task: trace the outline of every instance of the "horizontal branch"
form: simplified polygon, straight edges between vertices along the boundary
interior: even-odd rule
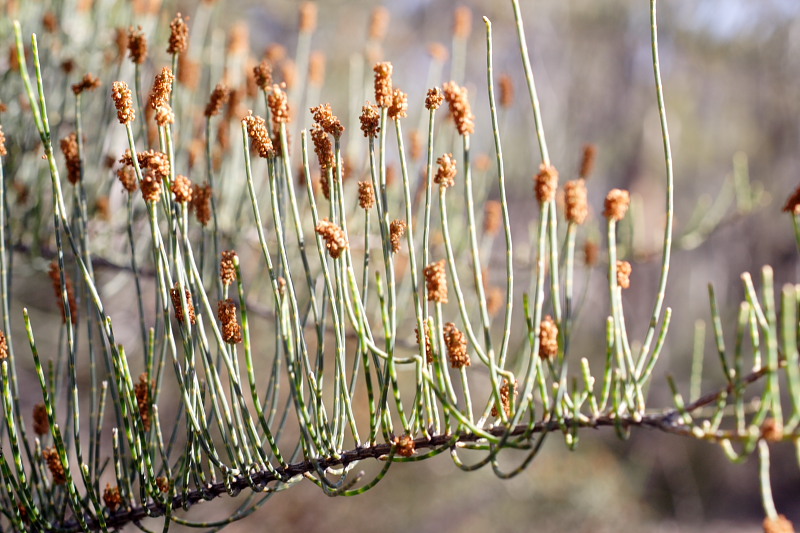
[[[285,468],[275,468],[274,472],[264,471],[239,476],[229,483],[219,482],[174,497],[171,504],[172,509],[186,509],[204,501],[210,501],[227,493],[235,495],[242,490],[255,487],[266,488],[268,484],[335,467],[343,467],[367,459],[384,459],[392,452],[393,443],[384,443],[366,447],[360,447],[343,453],[337,458],[326,458],[292,464]],[[646,427],[677,435],[696,438],[690,426],[681,419],[681,410],[671,409],[660,413],[641,416],[626,415],[617,419],[613,413],[592,419],[586,417],[540,422],[531,427],[524,425],[515,426],[507,435],[508,437],[527,436],[573,429],[604,428],[617,426],[624,429]],[[107,527],[118,527],[147,518],[164,516],[167,507],[154,501],[143,505],[112,513],[106,520]],[[414,440],[415,449],[432,449],[449,445],[453,447],[482,440],[481,436],[474,433],[460,433],[454,439],[453,435],[438,435]],[[724,394],[732,392],[733,386],[729,386],[703,396],[685,407],[683,412],[691,412],[714,403]],[[758,380],[768,372],[767,368],[762,368],[742,378],[739,385],[748,385]],[[73,518],[58,529],[64,533],[75,533],[81,530],[79,524]],[[705,440],[720,440],[736,437],[726,431],[702,435]],[[508,428],[497,426],[485,431],[497,437],[505,436]],[[90,530],[98,530],[100,525],[94,517],[86,517]]]

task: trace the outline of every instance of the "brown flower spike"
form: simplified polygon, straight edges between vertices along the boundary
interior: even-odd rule
[[[72,91],[76,95],[80,94],[85,91],[90,90],[94,90],[101,86],[101,81],[96,77],[90,73],[87,73],[80,82],[71,86]]]
[[[322,104],[316,107],[310,108],[312,114],[315,122],[327,133],[337,138],[341,136],[344,130],[344,128],[337,116],[333,115],[331,105],[329,104]]]
[[[437,163],[439,166],[433,182],[445,188],[453,186],[455,183],[454,179],[457,172],[456,167],[456,163],[451,153],[446,153],[437,159]]]
[[[135,117],[135,113],[133,107],[132,93],[125,82],[115,81],[112,86],[112,97],[114,101],[117,112],[118,121],[122,124],[128,124],[134,121]]]
[[[565,202],[566,218],[568,222],[580,225],[584,223],[588,215],[587,190],[584,179],[582,178],[577,180],[573,180],[566,183],[565,188]]]
[[[428,364],[433,363],[433,350],[432,345],[429,338],[430,330],[429,324],[428,320],[424,320],[424,331],[425,347],[426,361]],[[415,330],[416,343],[419,345],[420,341],[419,329],[418,326]]]
[[[396,453],[403,457],[412,457],[415,453],[415,443],[412,437],[408,435],[403,435],[395,438],[394,442],[396,446]]]
[[[374,207],[376,199],[374,189],[372,183],[368,181],[358,181],[359,197],[359,206],[363,209],[368,210]]]
[[[314,145],[314,149],[318,159],[320,167],[323,171],[334,168],[335,163],[334,158],[333,146],[327,134],[320,125],[314,124],[311,128],[311,138]],[[326,199],[330,196],[326,195]]]
[[[395,253],[399,252],[401,244],[401,240],[405,232],[407,225],[404,220],[397,219],[390,222],[390,237],[392,249],[392,252]]]
[[[452,81],[443,85],[444,94],[444,98],[447,102],[452,116],[453,116],[457,130],[461,136],[474,133],[474,116],[471,111],[471,107],[468,98],[468,92],[466,88],[460,86],[456,83]]]
[[[784,436],[784,430],[782,424],[773,417],[769,417],[761,424],[761,435],[763,439],[769,442],[780,442]]]
[[[300,5],[299,14],[299,31],[307,33],[312,32],[316,29],[317,21],[317,6],[312,2],[304,2]]]
[[[112,513],[116,511],[122,504],[122,500],[120,492],[117,486],[112,487],[110,484],[107,484],[103,494],[103,500],[106,506]]]
[[[46,449],[42,450],[42,454],[45,461],[52,476],[54,485],[64,485],[67,480],[63,464],[60,455],[55,447],[51,447]]]
[[[539,351],[539,355],[542,359],[551,360],[555,358],[558,354],[558,328],[551,316],[547,315],[541,323],[539,337],[540,342]]]
[[[502,407],[507,417],[510,413],[510,386],[508,380],[504,379],[504,383],[501,387],[500,392],[500,396]],[[491,414],[496,417],[499,415],[499,412],[496,405],[493,406]],[[518,385],[515,380],[513,391],[515,399],[518,392]]]
[[[540,165],[539,173],[535,177],[535,194],[538,202],[541,205],[554,199],[558,185],[558,172],[554,166],[550,165],[545,165],[544,163]]]
[[[500,94],[499,99],[501,107],[507,108],[512,106],[514,98],[514,90],[513,81],[510,75],[506,74],[502,74],[499,80],[499,92]]]
[[[290,112],[287,93],[281,89],[280,85],[273,85],[271,93],[268,96],[268,105],[271,109],[273,126],[276,131],[280,131],[280,124],[288,123],[290,119]]]
[[[38,403],[34,405],[33,412],[33,428],[35,433],[41,436],[47,434],[50,430],[49,418],[47,414],[46,405],[43,403]]]
[[[132,193],[137,189],[138,185],[137,179],[135,174],[135,170],[130,166],[123,166],[116,171],[117,177],[124,188],[128,193]]]
[[[616,261],[616,271],[617,285],[623,289],[626,289],[630,287],[630,276],[632,272],[632,268],[631,264],[627,261]]]
[[[177,13],[177,14],[170,24],[170,30],[169,45],[167,49],[167,54],[179,54],[184,52],[188,46],[188,27],[181,13]]]
[[[799,186],[787,200],[782,211],[791,213],[795,215],[800,215],[800,188]]]
[[[145,432],[150,431],[151,425],[151,411],[150,392],[152,384],[147,373],[144,373],[139,376],[139,379],[134,388],[137,404]]]
[[[242,342],[242,330],[237,320],[236,313],[236,307],[232,297],[218,302],[218,317],[222,326],[222,337],[225,342],[231,344],[236,344]]]
[[[170,289],[170,294],[175,314],[176,320],[180,323],[185,323],[185,316],[180,294],[180,286],[178,282],[176,282],[174,287]],[[184,294],[186,302],[186,308],[188,312],[191,325],[196,323],[196,317],[191,295],[191,294],[187,287],[184,291]]]
[[[502,207],[499,201],[495,200],[489,200],[485,203],[484,210],[484,216],[483,227],[485,235],[496,235],[502,224]]]
[[[436,262],[431,263],[424,268],[423,272],[426,280],[427,300],[440,303],[447,303],[448,299],[447,290],[446,263],[443,259]]]
[[[190,203],[192,199],[192,183],[188,177],[179,174],[175,178],[172,184],[172,190],[176,202],[183,204]]]
[[[253,72],[256,84],[261,90],[265,90],[273,83],[272,72],[272,66],[268,61],[264,60],[253,68]]]
[[[365,137],[371,138],[375,139],[380,131],[380,114],[377,107],[370,104],[368,101],[365,106],[362,107],[362,113],[360,116],[361,129]]]
[[[792,523],[783,515],[778,515],[777,517],[773,518],[766,517],[763,522],[762,526],[763,526],[764,533],[794,533],[795,531]]]
[[[156,75],[149,97],[148,102],[149,106],[154,110],[164,105],[169,103],[170,96],[172,92],[175,77],[170,67],[163,67],[160,73]]]
[[[207,182],[205,185],[194,184],[192,191],[192,209],[201,225],[206,226],[211,219],[212,213],[211,208],[212,186]]]
[[[51,279],[57,302],[62,314],[62,319],[66,324],[67,316],[62,294],[61,279],[61,271],[57,259],[50,263],[49,272],[49,276]],[[70,277],[65,273],[64,275],[67,300],[69,307],[71,322],[73,325],[77,323],[78,317],[78,309],[75,297],[73,283]]]
[[[65,159],[67,170],[68,181],[73,185],[77,184],[81,178],[81,162],[77,135],[76,131],[72,133],[60,141],[60,147]]]
[[[377,106],[384,108],[388,108],[392,105],[393,101],[392,73],[393,67],[390,62],[378,62],[373,69],[375,75],[374,80],[375,98]]]
[[[471,365],[469,354],[467,352],[467,343],[465,334],[459,330],[454,323],[450,322],[445,324],[443,331],[444,339],[451,367],[457,369]]]
[[[599,248],[596,242],[590,241],[586,241],[584,244],[584,264],[589,267],[593,266],[597,263],[599,254]]]
[[[235,263],[234,262],[237,256],[236,252],[232,249],[227,251],[223,251],[221,255],[220,267],[220,278],[224,286],[230,286],[236,279]]]
[[[130,27],[128,31],[127,46],[129,52],[129,56],[132,62],[136,64],[143,64],[147,56],[148,46],[147,39],[142,30],[141,25],[137,28]]]
[[[215,87],[211,94],[204,113],[206,117],[217,116],[221,111],[223,106],[229,101],[231,92],[229,87],[223,83],[218,83]]]
[[[609,192],[605,200],[605,206],[604,215],[607,219],[615,221],[621,221],[625,216],[630,204],[630,195],[628,191],[614,188]]]
[[[407,117],[408,103],[408,95],[399,89],[394,89],[392,97],[392,102],[388,109],[388,117],[393,120],[398,120]]]
[[[265,119],[254,115],[251,113],[241,121],[246,125],[247,132],[253,146],[261,157],[266,159],[274,155],[274,148],[267,128]]]
[[[597,149],[594,144],[588,144],[584,146],[583,156],[580,170],[579,177],[585,180],[590,176],[594,168],[596,157]]]
[[[340,257],[341,253],[349,246],[343,229],[326,218],[319,222],[315,229],[316,233],[323,237],[327,249],[331,257],[335,259]]]
[[[425,102],[426,109],[431,110],[435,110],[439,108],[444,100],[444,96],[441,90],[437,87],[434,87],[428,90]]]

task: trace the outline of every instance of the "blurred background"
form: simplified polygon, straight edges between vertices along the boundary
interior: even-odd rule
[[[757,280],[762,264],[773,265],[777,286],[797,281],[798,264],[790,217],[780,209],[800,181],[798,161],[800,150],[800,3],[795,0],[671,0],[659,4],[659,35],[662,71],[675,166],[676,244],[666,304],[675,309],[668,342],[649,396],[652,409],[672,405],[665,375],[673,374],[687,397],[695,321],[710,318],[706,284],[714,283],[724,323],[733,325],[742,291],[739,275],[748,270]],[[368,531],[463,532],[476,530],[606,532],[661,531],[758,531],[762,518],[756,460],[733,466],[716,446],[641,429],[623,443],[611,431],[583,432],[577,452],[569,452],[558,435],[551,436],[532,466],[512,481],[499,481],[488,469],[465,475],[447,457],[395,466],[378,486],[357,498],[328,498],[314,485],[305,482],[277,496],[255,515],[229,527],[229,531]],[[653,81],[648,2],[629,0],[522,0],[521,5],[552,160],[564,180],[576,178],[584,144],[597,145],[597,165],[588,185],[595,227],[586,232],[599,242],[602,202],[609,188],[628,188],[635,195],[629,225],[621,229],[634,270],[632,287],[624,296],[632,338],[643,339],[659,274],[664,215],[664,162]],[[477,121],[473,152],[494,156],[487,99],[484,15],[493,23],[495,75],[508,75],[516,95],[500,112],[513,226],[520,266],[530,259],[528,229],[534,204],[531,179],[540,163],[510,1],[403,0],[384,4],[360,0],[318,1],[318,27],[310,46],[325,55],[325,74],[316,103],[331,102],[352,136],[359,137],[357,117],[364,102],[341,87],[359,88],[370,72],[358,71],[359,59],[392,61],[395,84],[409,93],[410,110],[406,134],[413,135],[427,88],[453,78],[467,85]],[[211,24],[220,43],[244,35],[253,56],[260,60],[276,42],[292,57],[297,43],[298,2],[285,0],[218,0]],[[773,489],[778,510],[800,525],[800,472],[792,445],[774,446]],[[602,351],[604,316],[591,316],[592,304],[605,305],[601,273],[590,280],[581,327],[584,333],[574,347],[577,357]],[[715,390],[723,384],[712,341],[707,334],[703,391]],[[193,509],[195,519],[220,517],[234,502],[225,498]],[[732,196],[733,180],[745,178],[750,195],[744,204]],[[169,21],[175,8],[194,13],[193,1],[162,6],[161,19]],[[453,29],[466,36],[466,49],[453,48]],[[373,27],[375,8],[384,8],[384,29]],[[454,22],[457,8],[469,8],[471,20]],[[487,182],[494,183],[494,169],[484,169]],[[522,275],[518,287],[526,288],[529,281]]]

